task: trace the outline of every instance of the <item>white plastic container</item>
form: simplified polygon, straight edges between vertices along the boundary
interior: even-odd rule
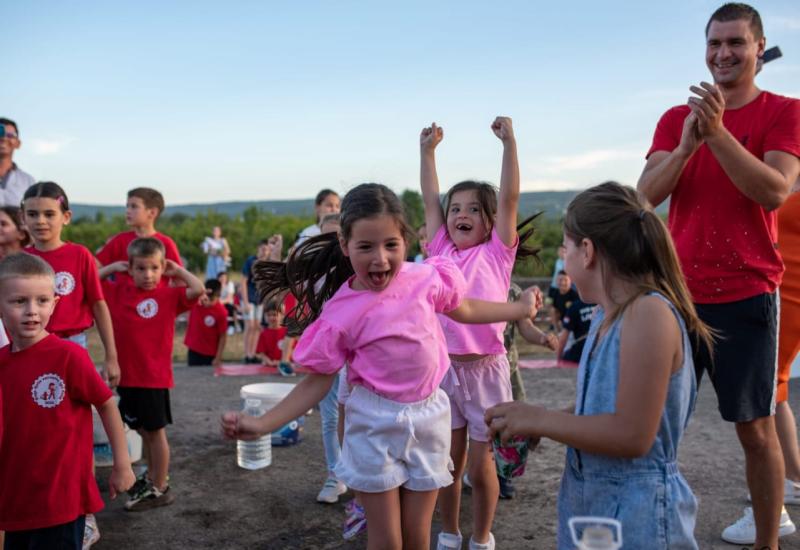
[[[109,442],[103,426],[102,421],[96,409],[92,406],[93,428],[93,439],[95,463],[98,466],[111,466],[113,463],[113,458]],[[131,462],[134,463],[142,459],[142,439],[136,431],[129,429],[126,424],[124,428]],[[119,397],[114,395],[115,402],[118,402]]]
[[[295,384],[287,383],[258,383],[246,385],[241,387],[240,394],[243,408],[245,404],[244,401],[249,398],[253,398],[261,400],[264,411],[271,409],[287,396],[290,391],[294,388]]]

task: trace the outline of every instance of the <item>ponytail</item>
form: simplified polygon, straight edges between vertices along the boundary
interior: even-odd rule
[[[297,299],[297,305],[286,314],[286,323],[290,335],[298,335],[320,315],[323,305],[354,272],[349,260],[343,253],[336,233],[326,233],[308,239],[292,252],[286,262],[270,261],[257,261],[253,267],[253,278],[262,302],[280,297],[287,291],[292,293]]]
[[[643,196],[633,189],[614,182],[607,182],[586,190],[576,196],[568,206],[564,221],[565,236],[578,243],[584,238],[591,240],[600,255],[602,269],[610,276],[619,277],[637,286],[637,291],[616,309],[606,320],[610,323],[617,319],[638,297],[649,292],[657,292],[666,297],[674,306],[683,319],[696,344],[703,343],[710,350],[713,344],[714,333],[699,319],[684,277],[672,239],[666,226]],[[609,284],[606,277],[606,291]]]
[[[518,261],[533,257],[539,260],[538,255],[541,249],[525,243],[535,234],[535,228],[532,223],[537,218],[544,213],[543,212],[539,212],[526,218],[517,225],[517,230],[519,241],[516,253],[516,260]],[[527,230],[525,226],[529,226]]]

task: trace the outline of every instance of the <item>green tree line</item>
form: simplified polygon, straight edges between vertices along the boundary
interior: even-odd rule
[[[180,213],[161,216],[156,225],[157,229],[175,240],[188,268],[201,273],[205,269],[206,258],[201,249],[201,244],[215,226],[219,225],[231,248],[232,270],[240,271],[247,257],[255,253],[260,240],[280,233],[283,237],[285,254],[301,230],[314,222],[313,218],[288,215],[276,215],[251,206],[239,215],[233,216],[218,213],[211,210],[191,216]],[[113,234],[128,230],[123,216],[106,217],[101,212],[93,218],[83,217],[72,221],[64,230],[63,238],[83,245],[95,253]],[[536,231],[533,240],[540,249],[539,262],[534,259],[518,263],[515,269],[515,276],[547,276],[551,275],[556,255],[556,250],[562,239],[560,223],[540,217],[535,223]],[[420,193],[406,190],[401,197],[405,207],[409,223],[416,229],[424,223],[424,211]],[[414,242],[410,244],[409,256],[418,253],[418,243]]]

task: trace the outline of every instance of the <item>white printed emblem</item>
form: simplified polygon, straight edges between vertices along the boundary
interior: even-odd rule
[[[35,403],[44,408],[53,408],[61,403],[65,395],[65,385],[62,379],[56,374],[49,373],[43,375],[36,379],[31,389],[32,397]]]
[[[204,318],[204,322],[205,326],[209,327],[213,327],[215,325],[215,321],[214,317],[210,315],[206,315]]]
[[[150,298],[142,301],[136,307],[137,312],[142,318],[148,319],[153,317],[157,314],[158,310],[158,304],[155,299]]]
[[[75,279],[71,273],[64,271],[60,271],[55,274],[55,290],[58,295],[63,296],[71,294],[75,287]]]

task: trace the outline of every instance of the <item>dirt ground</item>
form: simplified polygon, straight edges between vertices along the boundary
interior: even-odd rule
[[[325,470],[318,412],[306,418],[304,439],[298,446],[273,449],[273,465],[261,471],[247,471],[236,467],[235,443],[220,439],[217,419],[223,411],[239,407],[239,389],[244,384],[267,381],[284,382],[280,377],[214,377],[211,368],[191,368],[178,366],[175,370],[176,387],[172,395],[174,425],[167,429],[172,450],[171,481],[176,500],[171,506],[140,513],[124,512],[122,497],[109,503],[106,488],[107,468],[97,469],[107,506],[98,516],[102,537],[95,549],[303,549],[365,548],[365,535],[353,542],[342,541],[341,534],[345,497],[336,505],[320,505],[314,500],[325,478]],[[696,535],[700,548],[725,549],[738,548],[720,541],[719,534],[726,525],[738,518],[747,502],[742,457],[732,426],[719,419],[712,388],[706,379],[701,388],[698,406],[680,451],[681,469],[700,501]],[[527,473],[515,482],[518,494],[514,500],[500,502],[494,528],[498,548],[518,549],[525,548],[549,549],[555,546],[556,496],[563,463],[564,448],[559,444],[546,440],[529,459]],[[575,369],[523,370],[529,400],[553,407],[565,406],[574,399]],[[465,537],[470,535],[470,507],[468,495],[464,502],[461,525]],[[791,387],[791,407],[800,412],[800,381],[794,380]],[[782,549],[800,548],[800,533],[782,539]],[[800,507],[788,510],[800,521]],[[440,525],[435,517],[433,533],[437,533]]]

